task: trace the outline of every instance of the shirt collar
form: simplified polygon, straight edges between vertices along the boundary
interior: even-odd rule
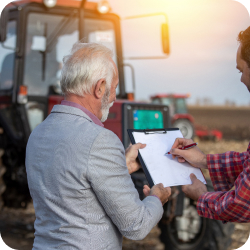
[[[91,112],[82,106],[74,102],[63,100],[61,103],[61,105],[64,105],[73,107],[77,108],[81,110],[87,115],[89,116],[94,123],[102,127],[104,127],[103,123]]]

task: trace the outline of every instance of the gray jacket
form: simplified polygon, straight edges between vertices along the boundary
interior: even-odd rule
[[[63,105],[56,105],[47,119],[35,128],[28,141],[26,155],[26,167],[30,192],[33,199],[36,217],[35,226],[35,238],[33,248],[35,250],[63,249],[67,250],[76,249],[87,250],[122,249],[122,236],[135,240],[143,239],[157,223],[161,218],[163,211],[161,203],[157,197],[150,196],[141,201],[135,188],[127,169],[126,164],[124,148],[121,142],[114,133],[96,124],[80,109]]]

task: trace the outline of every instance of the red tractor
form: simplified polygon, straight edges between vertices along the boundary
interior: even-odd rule
[[[161,104],[166,105],[170,108],[169,109],[171,120],[171,125],[174,127],[178,127],[181,131],[184,137],[189,139],[194,137],[195,133],[194,126],[194,119],[188,112],[186,104],[186,100],[189,96],[190,95],[166,94],[159,94],[151,97],[151,99],[152,103],[157,104]]]
[[[109,12],[108,2],[93,3],[84,1],[52,0],[24,0],[13,2],[6,6],[1,14],[0,25],[0,203],[7,207],[21,207],[25,208],[30,199],[25,166],[25,152],[27,141],[32,130],[48,116],[53,106],[60,103],[63,98],[60,88],[59,79],[63,56],[68,54],[70,49],[75,42],[84,38],[84,42],[94,42],[101,43],[113,50],[115,55],[114,59],[119,71],[119,86],[117,94],[118,99],[110,110],[109,118],[105,123],[105,127],[115,132],[126,147],[129,143],[127,132],[128,128],[146,129],[170,127],[169,107],[165,105],[132,102],[128,100],[130,95],[125,92],[124,67],[129,65],[124,63],[121,38],[120,21],[119,16]],[[166,249],[173,250],[190,250],[211,249],[223,250],[230,241],[230,234],[224,234],[226,226],[218,222],[199,217],[196,211],[195,202],[185,196],[178,186],[179,192],[174,192],[175,196],[164,206],[164,215],[159,224],[162,232],[161,239],[166,245]],[[147,182],[143,171],[132,174],[132,178],[142,199],[143,197],[142,187]],[[166,22],[158,29],[162,31],[162,49],[164,54],[169,54],[168,27]]]
[[[203,140],[218,140],[222,139],[222,132],[218,130],[209,130],[205,127],[200,125],[195,124],[193,116],[189,114],[186,103],[186,99],[191,96],[188,94],[159,94],[151,97],[152,103],[157,104],[166,105],[169,107],[169,111],[171,119],[171,126],[178,127],[181,131],[184,137],[190,139],[196,136]]]

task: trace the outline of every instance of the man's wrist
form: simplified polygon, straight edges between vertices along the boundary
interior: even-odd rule
[[[207,156],[205,153],[202,161],[202,168],[207,169],[208,169],[207,162]]]
[[[126,161],[126,165],[128,169],[129,174],[131,174],[131,168],[127,162]]]
[[[201,198],[204,194],[208,192],[209,191],[203,191],[199,192],[197,196],[198,196],[196,200],[197,202],[200,198],[200,196]]]
[[[148,196],[153,196],[158,198],[161,203],[162,203],[161,199],[156,195],[150,195]]]

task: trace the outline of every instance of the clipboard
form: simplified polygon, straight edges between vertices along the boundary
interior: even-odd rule
[[[174,134],[181,135],[177,137],[182,137],[182,135],[179,129],[180,128],[166,128],[162,129],[146,129],[142,130],[130,129],[127,130],[130,140],[132,144],[136,144],[138,142],[145,143],[145,141],[136,141],[133,134],[134,132],[139,133],[143,133],[143,135],[151,137],[150,135],[157,135],[154,137],[161,137],[161,136],[157,134],[161,134],[165,137],[167,137],[166,133],[172,134],[172,136]],[[189,178],[189,180],[187,179],[187,182],[191,181],[189,176],[192,171],[193,171],[197,172],[194,174],[198,173],[199,177],[197,175],[197,178],[201,180],[205,185],[207,183],[206,182],[201,170],[193,167],[187,163],[177,163],[176,159],[174,163],[175,165],[179,165],[180,168],[185,170],[184,172],[186,171],[181,165],[186,164],[188,170],[187,170],[187,173],[184,173],[186,175],[180,176],[176,179],[180,178],[181,179]],[[149,169],[148,168],[144,160],[142,155],[139,149],[138,157],[147,180],[150,187],[151,189],[155,184],[160,183],[164,183],[162,182],[158,182],[153,180],[152,175],[150,172],[150,170],[152,174],[152,169]],[[192,183],[181,184],[178,184],[178,181],[169,186],[176,186],[190,184]],[[178,138],[176,137],[172,137],[172,141],[173,140],[175,140],[173,138]],[[172,155],[167,156],[172,158]],[[168,166],[169,169],[172,166]],[[179,174],[182,175],[182,173]],[[170,133],[173,132],[175,133]]]

